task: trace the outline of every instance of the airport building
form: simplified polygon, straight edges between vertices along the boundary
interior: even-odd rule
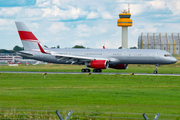
[[[172,34],[167,33],[161,34],[163,33],[141,33],[141,34],[138,38],[138,49],[155,49],[166,50],[166,51],[171,53],[172,54],[180,54],[180,33],[170,33]]]
[[[14,63],[20,61],[21,57],[17,55],[14,53],[0,53],[0,63],[3,64],[10,63]]]
[[[24,59],[20,56],[19,56],[15,53],[0,53],[0,64],[10,64],[8,63],[13,64],[19,63],[22,64],[43,64],[45,63],[40,61],[29,59]]]

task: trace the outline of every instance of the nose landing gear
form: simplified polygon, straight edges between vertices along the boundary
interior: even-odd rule
[[[155,64],[155,68],[154,73],[155,74],[159,73],[157,72],[158,68],[159,65],[160,67],[160,64]]]

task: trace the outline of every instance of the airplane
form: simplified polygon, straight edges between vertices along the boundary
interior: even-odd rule
[[[46,62],[60,64],[68,64],[85,65],[85,69],[82,69],[81,72],[90,72],[90,68],[94,68],[92,72],[102,72],[102,68],[103,69],[111,68],[120,70],[122,69],[126,69],[128,68],[128,64],[154,64],[155,66],[154,74],[157,74],[157,67],[163,64],[172,64],[177,62],[176,58],[175,58],[168,52],[163,50],[153,49],[52,49],[43,47],[42,43],[39,41],[26,25],[22,22],[15,22],[20,38],[24,48],[24,50],[22,51],[17,52],[18,55],[23,56],[28,58]]]

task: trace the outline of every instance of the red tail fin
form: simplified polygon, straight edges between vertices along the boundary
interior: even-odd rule
[[[32,32],[28,31],[18,31],[19,35],[22,41],[23,40],[38,40],[34,35]]]
[[[40,43],[40,41],[38,41],[38,40],[35,36],[26,25],[22,22],[15,22],[19,35],[22,43],[25,50],[28,50],[39,49],[39,47],[37,43]]]
[[[49,53],[44,51],[44,50],[38,42],[38,44],[39,48],[41,52],[42,53],[47,54],[51,54]]]
[[[39,43],[38,44],[39,48],[42,53],[46,53],[43,49]]]

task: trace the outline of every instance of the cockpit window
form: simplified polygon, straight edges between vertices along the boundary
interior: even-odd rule
[[[163,56],[168,57],[172,57],[172,55],[170,54],[166,54]]]

